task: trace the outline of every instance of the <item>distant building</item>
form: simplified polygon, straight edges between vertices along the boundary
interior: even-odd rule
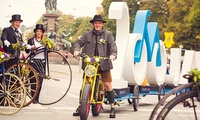
[[[96,7],[96,14],[99,14],[104,11],[103,7]]]
[[[25,32],[24,33],[24,39],[22,39],[26,42],[28,38],[29,33],[33,32],[33,31],[35,27],[34,24],[33,26],[27,27]]]

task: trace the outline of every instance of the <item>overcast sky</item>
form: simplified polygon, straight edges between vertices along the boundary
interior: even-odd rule
[[[16,14],[21,14],[21,19],[24,21],[20,24],[25,26],[28,27],[36,24],[37,20],[45,13],[45,4],[44,6],[45,0],[0,0],[0,27],[2,28],[6,27],[11,25],[10,24],[9,22],[11,18],[11,15]],[[77,17],[84,16],[88,16],[93,17],[96,13],[96,7],[100,7],[101,5],[102,0],[57,0],[57,9],[62,11],[65,14],[71,14]]]

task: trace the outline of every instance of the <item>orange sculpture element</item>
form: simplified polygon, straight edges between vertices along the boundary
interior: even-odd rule
[[[174,42],[173,38],[174,34],[173,32],[166,32],[164,33],[165,37],[164,43],[166,47],[167,48],[171,48],[174,43]]]
[[[148,78],[145,78],[142,84],[142,86],[149,86],[147,79]]]

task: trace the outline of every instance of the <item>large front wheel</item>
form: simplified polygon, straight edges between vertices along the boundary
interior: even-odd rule
[[[80,114],[80,119],[83,120],[87,120],[89,114],[90,108],[90,104],[91,92],[91,88],[90,84],[86,84],[84,88],[81,101]]]
[[[47,51],[44,50],[46,49],[41,49],[41,50],[36,52],[34,55],[30,55],[27,59],[28,63],[29,64],[35,69],[38,74],[39,80],[39,87],[38,100],[40,104],[45,105],[49,105],[54,104],[58,102],[63,99],[68,92],[70,88],[72,81],[72,72],[71,67],[68,61],[65,56],[58,52],[53,50],[47,49]],[[45,58],[42,59],[38,59],[40,55],[44,55],[45,53]]]

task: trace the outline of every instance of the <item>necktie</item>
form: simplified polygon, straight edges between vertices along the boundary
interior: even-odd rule
[[[19,31],[16,29],[15,30],[15,31],[18,35]]]
[[[17,37],[17,41],[22,41],[21,37],[18,30],[16,28],[15,31]]]

